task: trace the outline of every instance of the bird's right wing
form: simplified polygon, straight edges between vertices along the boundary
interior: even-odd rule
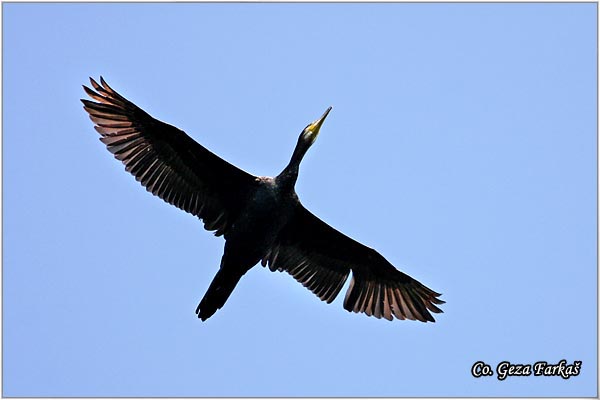
[[[262,261],[263,266],[268,265],[271,270],[286,271],[321,299],[329,303],[335,299],[351,271],[353,275],[352,280],[344,301],[344,308],[349,311],[365,313],[370,316],[392,320],[394,316],[399,319],[418,320],[424,322],[435,321],[430,312],[439,313],[443,311],[434,305],[445,303],[436,297],[441,296],[414,279],[398,270],[376,251],[346,236],[322,221],[298,203],[294,215],[287,225],[280,233],[276,243]]]
[[[255,186],[255,177],[224,161],[175,127],[157,120],[109,87],[101,77],[100,84],[90,78],[93,90],[84,85],[84,90],[94,101],[82,99],[84,106],[107,148],[147,190],[165,201],[202,219],[207,230],[216,230],[215,235],[222,235],[229,229],[231,221],[240,211],[244,197]]]

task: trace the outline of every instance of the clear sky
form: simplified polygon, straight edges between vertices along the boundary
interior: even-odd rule
[[[597,396],[597,89],[596,4],[3,4],[3,396]],[[343,295],[327,306],[289,276],[256,266],[244,277],[223,309],[203,324],[193,313],[218,268],[224,241],[204,231],[200,221],[148,194],[103,147],[79,101],[88,76],[99,76],[154,116],[179,127],[211,150],[241,168],[258,175],[275,175],[286,165],[302,127],[333,106],[318,139],[303,161],[296,190],[306,207],[332,226],[381,252],[391,263],[436,291],[447,301],[435,324],[406,321],[388,322],[344,311]],[[504,360],[515,364],[556,363],[582,361],[581,373],[567,380],[559,377],[472,377],[471,366],[480,360],[494,368]]]

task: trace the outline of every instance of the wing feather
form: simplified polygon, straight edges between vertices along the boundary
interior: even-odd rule
[[[216,230],[215,235],[221,235],[227,232],[231,222],[239,213],[245,198],[255,185],[255,177],[226,162],[196,142],[182,131],[172,126],[155,119],[111,88],[101,76],[100,83],[90,78],[92,89],[84,86],[85,93],[94,101],[82,99],[83,107],[95,125],[96,131],[101,135],[100,139],[112,154],[125,165],[125,169],[133,175],[148,191],[173,205],[202,219],[207,230]]]
[[[352,278],[344,302],[344,309],[351,311],[389,320],[395,318],[435,322],[431,312],[436,313],[443,311],[434,305],[443,303],[438,294],[414,279],[398,270],[376,251],[353,240],[323,222],[298,203],[295,214],[288,224],[280,233],[276,243],[262,260],[262,266],[268,266],[273,271],[286,271],[321,299],[329,303],[337,297],[349,275],[352,271]]]

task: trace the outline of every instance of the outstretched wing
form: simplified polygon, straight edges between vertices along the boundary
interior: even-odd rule
[[[418,320],[424,322],[435,321],[430,312],[439,313],[443,311],[434,305],[445,303],[438,299],[440,295],[409,276],[399,271],[376,251],[361,244],[334,229],[315,216],[298,203],[294,216],[280,234],[276,243],[262,261],[263,266],[268,265],[271,270],[286,271],[321,299],[329,303],[335,299],[351,271],[353,277],[344,301],[344,308],[349,311],[365,313],[370,316],[392,320],[394,316],[399,319]]]
[[[85,91],[94,101],[82,99],[84,106],[107,148],[148,191],[173,205],[202,219],[207,230],[215,230],[217,236],[224,234],[229,229],[230,223],[241,210],[243,199],[255,184],[255,177],[226,162],[195,141],[179,129],[154,118],[109,87],[101,76],[99,84],[90,78],[93,90],[83,85]]]

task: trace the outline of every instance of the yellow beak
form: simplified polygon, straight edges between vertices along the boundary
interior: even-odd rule
[[[312,124],[312,129],[317,135],[319,131],[321,126],[331,110],[332,110],[332,107],[330,105],[321,117]]]
[[[313,142],[314,141],[318,135],[321,127],[324,121],[328,115],[332,108],[330,105],[321,117],[312,123],[309,127],[309,131],[311,131],[312,135],[311,134]]]

